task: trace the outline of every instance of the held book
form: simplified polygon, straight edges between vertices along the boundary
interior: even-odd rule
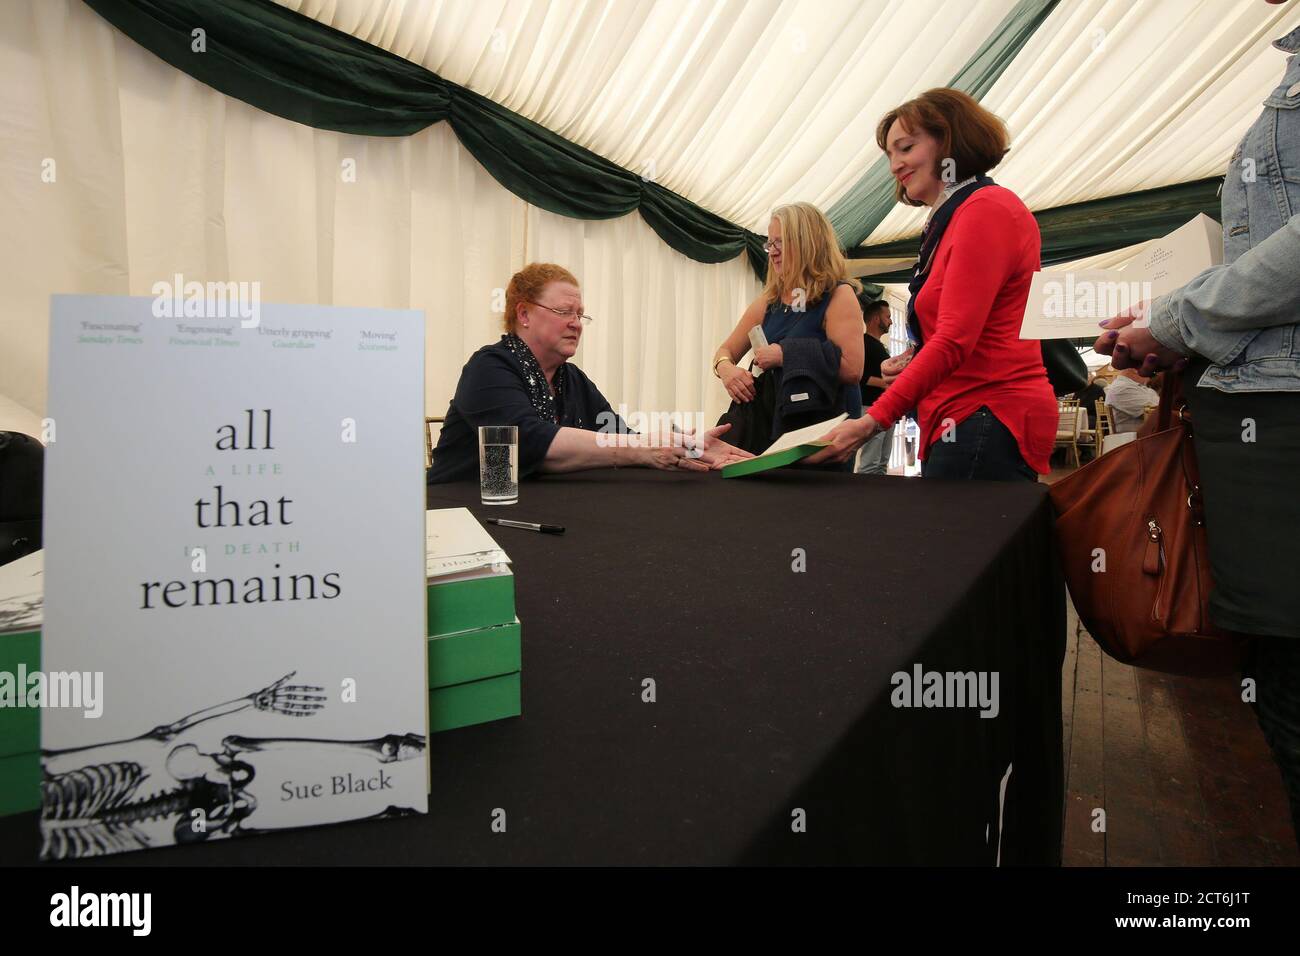
[[[754,458],[726,465],[722,469],[723,478],[741,477],[786,466],[809,456],[829,444],[821,437],[848,418],[847,412],[826,421],[785,433],[762,453]]]

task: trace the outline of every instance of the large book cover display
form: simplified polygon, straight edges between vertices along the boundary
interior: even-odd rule
[[[46,452],[43,613],[37,652],[51,692],[39,715],[41,857],[67,859],[337,822],[426,812],[425,580],[421,575],[422,448],[411,438],[423,408],[424,322],[419,312],[262,304],[256,319],[158,317],[151,298],[55,296],[52,301],[48,414],[57,431]],[[4,653],[34,661],[32,644],[11,627]],[[65,700],[53,700],[57,675],[64,675]]]
[[[467,508],[430,511],[425,515],[428,622],[429,731],[434,733],[520,715],[522,626],[515,616],[515,593],[509,558]],[[0,670],[16,677],[16,701],[26,676],[40,670],[40,627],[42,623],[44,550],[0,567]],[[10,705],[0,709],[0,815],[36,809],[40,804],[40,710]],[[473,626],[459,631],[434,630],[438,623],[448,620]]]
[[[426,665],[429,691],[428,729],[434,733],[521,715],[521,625],[515,614],[510,560],[465,508],[427,512],[426,572],[429,576],[426,598],[430,610]],[[13,701],[0,708],[0,816],[39,808],[41,799],[39,708],[15,706],[26,685],[25,677],[40,670],[40,631],[42,623],[44,551],[0,567],[0,673],[14,675]],[[434,622],[451,618],[464,621],[468,613],[477,627],[439,634],[431,629]],[[452,554],[459,547],[448,534],[473,536],[475,551]],[[483,598],[483,580],[495,581],[496,600]],[[474,556],[473,567],[465,566],[467,555]]]

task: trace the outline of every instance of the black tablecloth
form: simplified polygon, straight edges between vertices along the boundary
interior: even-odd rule
[[[744,479],[624,468],[525,482],[516,507],[481,507],[476,484],[433,486],[429,507],[468,506],[478,515],[564,524],[565,536],[492,529],[515,563],[518,615],[523,623],[523,717],[435,735],[431,742],[433,790],[428,817],[360,823],[114,857],[108,862],[149,864],[378,863],[490,864],[959,863],[1058,863],[1062,812],[1060,669],[1064,646],[1064,591],[1055,561],[1046,485],[905,480],[788,470]],[[974,709],[893,707],[891,675],[919,664],[927,671],[997,671],[1000,713],[989,720]],[[0,852],[4,863],[35,859],[35,813],[0,820]],[[495,809],[505,810],[506,833],[492,832]],[[655,680],[655,703],[642,701],[645,678]],[[806,571],[793,571],[795,548],[806,554]]]

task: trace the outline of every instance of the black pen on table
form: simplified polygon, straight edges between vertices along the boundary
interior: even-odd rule
[[[566,531],[563,526],[548,524],[542,524],[504,519],[487,518],[485,523],[551,534],[562,534]]]

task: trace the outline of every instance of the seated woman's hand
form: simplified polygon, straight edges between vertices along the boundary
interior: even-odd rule
[[[719,470],[727,464],[753,458],[753,454],[722,441],[720,436],[731,428],[731,424],[727,423],[706,431],[700,455],[695,460],[704,464],[712,470]]]
[[[783,351],[780,344],[771,344],[754,349],[754,363],[764,370],[781,366],[783,362]]]
[[[1128,310],[1103,322],[1102,327],[1106,329],[1094,344],[1094,350],[1099,354],[1112,356],[1112,366],[1117,369],[1135,368],[1143,375],[1150,376],[1167,369],[1181,370],[1187,363],[1186,357],[1162,345],[1151,333],[1147,326],[1135,327],[1132,323],[1148,314],[1149,303],[1142,302]]]
[[[709,471],[709,466],[692,456],[688,444],[680,440],[668,440],[662,444],[647,444],[640,449],[640,464],[661,470]]]
[[[829,441],[831,445],[803,460],[808,464],[818,464],[826,462],[845,462],[873,435],[879,430],[879,425],[870,415],[864,414],[861,418],[845,420],[819,439]]]
[[[753,376],[746,370],[741,368],[733,363],[728,363],[723,366],[722,377],[723,384],[731,398],[736,402],[747,403],[753,400],[755,396]]]

